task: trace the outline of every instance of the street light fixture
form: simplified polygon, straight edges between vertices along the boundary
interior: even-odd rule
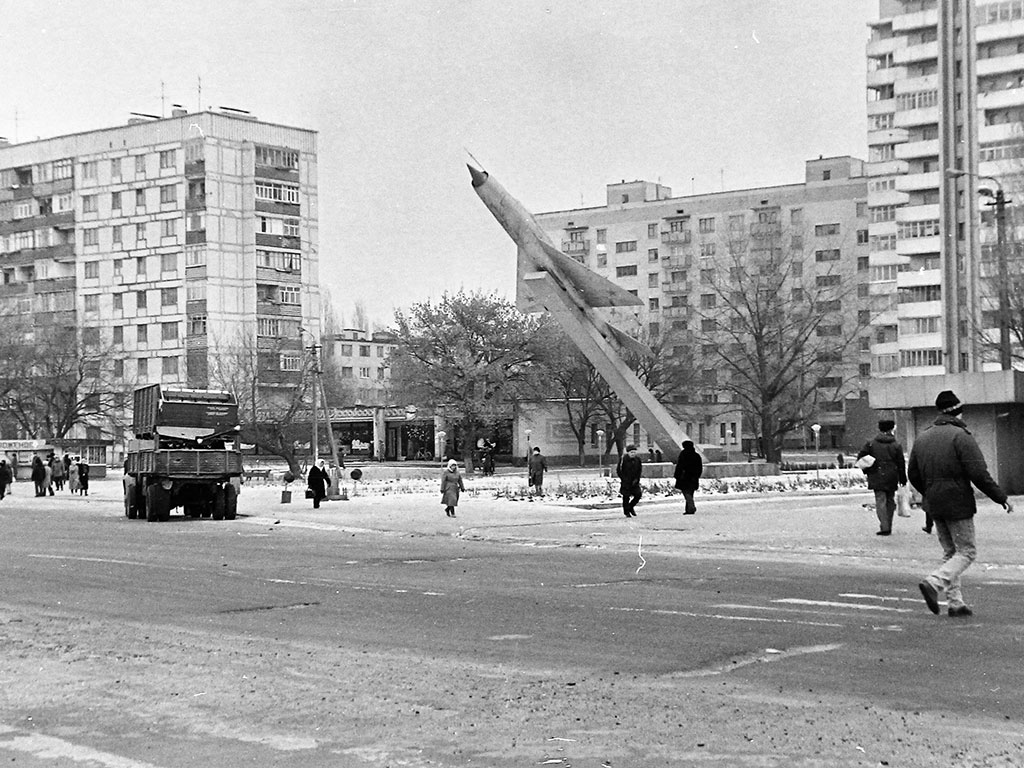
[[[820,482],[820,458],[819,454],[820,450],[820,438],[821,424],[815,423],[810,427],[814,434],[815,446],[815,456],[816,476],[816,480]]]
[[[995,190],[985,187],[979,187],[978,193],[992,200],[989,204],[995,208],[997,236],[997,263],[1000,366],[1002,370],[1011,370],[1012,363],[1010,337],[1009,316],[1008,258],[1006,250],[1006,229],[1007,225],[1006,210],[1007,201],[1000,180],[990,176],[981,176],[959,169],[947,169],[946,174],[951,177],[971,176],[978,181],[989,181],[994,185]]]

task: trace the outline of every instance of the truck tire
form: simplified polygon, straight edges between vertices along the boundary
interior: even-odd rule
[[[151,483],[146,488],[146,519],[150,522],[165,521],[169,519],[170,511],[170,494],[162,488],[159,483]]]
[[[237,509],[237,494],[236,489],[233,484],[227,483],[224,488],[225,504],[225,519],[230,520],[236,519]]]
[[[213,490],[212,511],[212,518],[217,521],[224,519],[226,507],[226,495],[223,488],[217,488]]]

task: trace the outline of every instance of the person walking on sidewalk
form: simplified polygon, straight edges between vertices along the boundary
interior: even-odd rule
[[[626,453],[621,459],[617,468],[617,474],[620,479],[620,492],[622,496],[622,502],[623,512],[626,517],[636,517],[635,507],[642,495],[642,487],[640,481],[642,474],[642,461],[638,455],[636,446],[631,444],[627,446]]]
[[[974,517],[976,513],[976,505],[972,484],[1009,513],[1014,510],[1006,494],[989,474],[985,460],[974,438],[960,418],[963,406],[958,397],[949,389],[938,394],[936,405],[939,415],[934,424],[918,436],[911,451],[908,473],[910,483],[920,492],[933,520],[935,530],[943,550],[943,563],[918,585],[928,607],[935,614],[939,613],[938,595],[945,593],[949,616],[969,616],[973,612],[964,602],[961,589],[961,576],[976,558]]]
[[[694,493],[698,488],[703,469],[703,462],[700,454],[696,452],[694,442],[687,440],[682,443],[682,450],[679,455],[674,472],[675,482],[675,487],[683,493],[685,500],[685,509],[684,514],[695,514],[696,510],[694,499]]]
[[[326,490],[331,484],[330,478],[326,468],[326,463],[324,459],[319,459],[310,469],[307,478],[307,486],[312,493],[313,508],[318,509],[322,500],[326,497]]]
[[[455,510],[459,501],[460,492],[465,490],[464,484],[456,461],[453,459],[448,461],[445,469],[442,474],[441,483],[441,503],[445,505],[446,517],[456,517]]]
[[[875,492],[875,511],[880,525],[877,535],[886,536],[891,534],[893,520],[896,509],[896,489],[907,484],[906,464],[903,447],[896,440],[893,433],[895,422],[889,418],[878,421],[879,433],[872,440],[868,441],[857,455],[857,459],[870,454],[876,461],[865,472],[869,489]]]

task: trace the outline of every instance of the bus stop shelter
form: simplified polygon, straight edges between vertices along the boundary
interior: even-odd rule
[[[881,418],[888,417],[891,410],[897,423],[897,437],[903,444],[908,456],[916,436],[931,425],[938,415],[935,405],[936,396],[943,390],[952,390],[964,405],[962,418],[983,452],[991,474],[1005,491],[1012,495],[1024,493],[1024,371],[1011,370],[966,372],[933,376],[913,376],[872,379],[869,385],[869,403]]]

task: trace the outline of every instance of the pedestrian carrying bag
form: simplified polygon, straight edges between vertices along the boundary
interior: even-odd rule
[[[898,489],[897,494],[897,501],[898,517],[911,517],[910,493],[909,489],[905,486]]]
[[[869,454],[866,454],[860,458],[855,462],[855,466],[863,471],[867,472],[869,470],[875,465],[875,457]]]

